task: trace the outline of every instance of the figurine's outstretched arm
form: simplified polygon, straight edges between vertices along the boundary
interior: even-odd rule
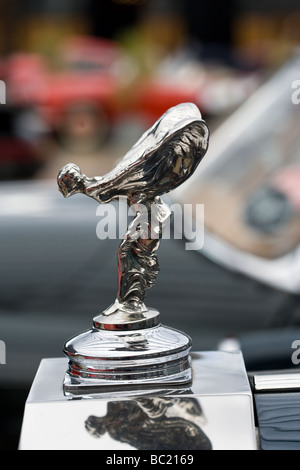
[[[64,197],[68,197],[74,194],[78,193],[82,193],[87,195],[93,197],[100,203],[103,202],[97,196],[101,185],[102,177],[98,177],[90,178],[83,174],[80,169],[77,165],[73,163],[69,163],[62,168],[59,173],[57,178],[58,186],[60,191]]]

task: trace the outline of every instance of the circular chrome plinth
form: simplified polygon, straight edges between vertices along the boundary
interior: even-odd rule
[[[159,325],[160,321],[160,316],[158,311],[153,309],[149,309],[141,312],[133,312],[118,310],[108,315],[104,313],[99,315],[93,319],[93,323],[94,327],[101,330],[120,331],[127,331],[138,330],[148,328],[152,328]]]
[[[69,360],[69,366],[64,383],[64,389],[65,393],[79,394],[83,392],[88,393],[100,393],[106,387],[141,385],[145,386],[149,385],[164,384],[172,386],[186,384],[191,381],[192,377],[189,359],[189,351],[191,347],[191,339],[186,335],[174,329],[160,325],[152,328],[130,331],[104,331],[94,328],[71,339],[66,343],[64,351]]]

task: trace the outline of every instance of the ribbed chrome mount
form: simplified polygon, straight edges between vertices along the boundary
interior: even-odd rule
[[[155,310],[149,310],[139,315],[130,314],[124,317],[118,312],[108,315],[102,314],[94,318],[93,328],[67,341],[64,348],[64,352],[70,361],[64,382],[64,391],[66,395],[96,394],[100,393],[109,387],[144,386],[150,386],[163,385],[172,387],[191,383],[192,375],[189,358],[189,352],[192,344],[190,337],[174,329],[159,324],[159,312]]]

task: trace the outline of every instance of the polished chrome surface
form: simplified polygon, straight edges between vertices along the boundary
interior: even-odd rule
[[[181,185],[193,174],[208,149],[209,131],[201,116],[199,109],[193,103],[184,103],[170,109],[146,132],[142,136],[109,174],[97,177],[86,177],[76,165],[71,163],[63,167],[58,175],[58,188],[65,198],[79,192],[93,198],[102,205],[121,197],[126,197],[127,203],[135,212],[135,217],[129,225],[118,250],[118,290],[115,302],[109,307],[93,319],[93,329],[71,339],[66,343],[64,351],[69,359],[69,366],[64,383],[65,393],[82,393],[86,389],[97,393],[106,386],[140,384],[155,384],[180,385],[189,383],[192,378],[189,356],[191,345],[191,339],[183,333],[161,325],[159,311],[146,307],[144,302],[146,290],[152,287],[159,271],[157,253],[164,229],[170,218],[170,208],[162,201],[161,196]]]
[[[105,331],[94,329],[77,336],[66,343],[65,351],[69,358],[69,366],[64,385],[65,393],[71,393],[75,395],[82,394],[87,387],[94,393],[104,392],[104,387],[111,387],[123,385],[133,385],[139,383],[150,385],[164,383],[169,385],[190,383],[192,377],[188,353],[191,346],[191,341],[189,337],[173,329],[161,325],[157,327],[127,332]]]
[[[286,372],[288,371],[280,373],[272,373],[260,374],[254,375],[253,380],[255,391],[259,392],[276,390],[280,391],[281,390],[285,391],[290,390],[300,390],[300,375],[299,371],[294,371]]]
[[[210,448],[214,450],[257,450],[252,395],[241,352],[201,351],[190,354],[191,363],[194,379],[189,387],[168,387],[164,385],[158,385],[151,388],[145,386],[109,389],[99,394],[83,394],[74,398],[63,393],[62,384],[67,364],[67,358],[43,359],[38,370],[25,406],[25,412],[20,442],[20,450],[39,449],[88,449],[112,451],[126,449],[177,450],[196,450]]]
[[[124,309],[124,305],[119,303],[117,299],[114,305],[103,313],[97,316],[93,320],[93,324],[96,329],[123,331],[130,330],[137,330],[143,328],[151,328],[160,325],[160,315],[158,311],[150,308],[137,312],[135,309],[131,310],[128,307]]]

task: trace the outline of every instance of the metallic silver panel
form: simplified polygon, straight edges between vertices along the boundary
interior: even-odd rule
[[[159,386],[151,388],[145,387],[112,390],[96,395],[85,395],[81,399],[68,397],[64,394],[62,384],[67,362],[65,358],[43,359],[26,403],[20,446],[20,450],[37,449],[66,449],[141,450],[145,449],[158,450],[240,450],[257,450],[251,392],[241,353],[219,352],[197,352],[191,354],[194,381],[189,388],[179,386],[168,389]]]
[[[290,390],[295,390],[300,389],[300,374],[298,370],[294,372],[274,373],[254,375],[253,380],[256,391],[260,391],[283,390],[285,391]]]

